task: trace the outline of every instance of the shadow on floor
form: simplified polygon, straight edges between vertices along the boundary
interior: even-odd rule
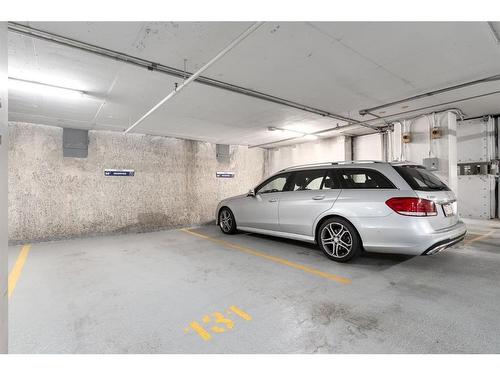
[[[375,253],[371,253],[363,252],[361,256],[348,263],[345,263],[346,266],[352,266],[362,268],[372,268],[380,270],[384,270],[413,258],[415,256],[397,254]],[[296,240],[253,233],[240,232],[252,238],[258,238],[277,243],[291,245],[297,254],[319,256],[325,258],[325,261],[329,261],[316,244],[313,244]]]

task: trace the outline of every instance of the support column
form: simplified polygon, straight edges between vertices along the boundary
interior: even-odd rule
[[[348,161],[349,161],[353,160],[353,146],[352,137],[348,136],[343,136],[344,156],[343,160]]]
[[[7,22],[0,22],[0,121],[0,220],[0,353],[7,353],[8,347],[8,275],[7,255],[8,237],[7,221],[8,203],[7,193],[8,173],[7,167],[8,149],[8,105],[7,94],[8,90],[7,67]]]
[[[451,190],[458,196],[458,183],[457,160],[458,157],[457,152],[457,117],[455,113],[451,112],[447,112],[448,134],[448,185]]]
[[[402,141],[402,126],[401,122],[398,122],[393,125],[393,131],[390,137],[391,146],[392,154],[392,159],[394,159],[390,161],[402,161],[402,150],[403,146]]]

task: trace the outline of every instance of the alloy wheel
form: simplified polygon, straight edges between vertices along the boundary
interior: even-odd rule
[[[226,210],[222,210],[220,215],[219,224],[221,228],[225,233],[230,232],[232,228],[233,222],[231,215],[229,211],[225,209]]]
[[[348,229],[343,225],[339,223],[330,223],[323,228],[320,235],[321,243],[326,253],[331,256],[337,258],[342,258],[346,256],[351,252],[353,243],[352,236]]]

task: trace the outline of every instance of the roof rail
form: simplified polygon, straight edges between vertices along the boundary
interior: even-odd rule
[[[326,165],[333,165],[336,163],[334,162],[322,162],[320,163],[315,163],[305,164],[294,166],[289,167],[279,170],[279,172],[282,172],[288,170],[305,167],[319,166]]]
[[[384,163],[383,161],[371,160],[356,160],[352,161],[343,161],[325,162],[315,163],[305,164],[294,166],[289,167],[279,170],[279,172],[283,172],[289,170],[300,168],[309,167],[319,166],[334,165],[354,164],[373,163]]]
[[[389,163],[393,166],[423,166],[420,164],[415,162],[409,161],[393,161]]]
[[[333,164],[339,165],[348,164],[354,164],[373,163],[385,163],[384,161],[376,160],[354,160],[352,161],[344,161],[334,162]]]

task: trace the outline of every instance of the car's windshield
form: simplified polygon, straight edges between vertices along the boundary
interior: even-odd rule
[[[393,166],[396,170],[414,190],[427,191],[440,191],[444,190],[448,191],[450,190],[439,178],[429,171],[424,168],[420,166]]]

